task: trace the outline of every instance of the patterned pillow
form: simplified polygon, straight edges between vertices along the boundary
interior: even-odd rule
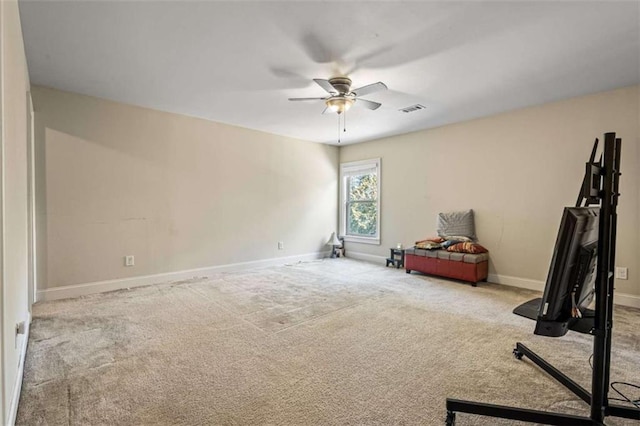
[[[435,236],[437,237],[432,237],[422,240],[414,242],[417,243],[415,244],[430,242],[437,243],[441,243],[445,241],[445,239],[439,236]]]
[[[453,240],[461,242],[470,242],[474,241],[470,238],[465,236],[447,236],[443,239],[448,240]]]
[[[437,231],[439,236],[465,236],[475,240],[475,231],[473,210],[465,210],[467,211],[462,211],[443,213],[439,213],[437,219]]]
[[[442,243],[441,242],[441,247],[445,249],[447,249],[450,247],[459,243],[461,243],[461,241],[455,240],[447,240]]]
[[[471,242],[459,242],[448,247],[446,251],[453,252],[473,254],[487,253],[489,251],[479,244]]]
[[[415,248],[422,249],[432,250],[441,248],[441,244],[431,241],[426,240],[426,241],[417,242],[415,245]]]

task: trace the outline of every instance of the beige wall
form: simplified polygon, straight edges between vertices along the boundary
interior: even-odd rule
[[[23,336],[16,337],[15,324],[28,320],[27,286],[28,282],[27,265],[28,261],[27,248],[27,114],[27,97],[29,86],[17,1],[1,1],[0,5],[1,61],[0,74],[2,78],[1,133],[2,156],[0,167],[2,168],[0,193],[2,200],[0,211],[2,219],[1,235],[2,247],[0,283],[2,294],[1,308],[2,328],[2,424],[8,424],[12,413],[11,403],[19,382],[19,374],[20,352],[24,342]]]
[[[39,289],[168,272],[326,251],[324,244],[336,226],[338,148],[300,141],[218,123],[37,87],[33,91],[36,125],[38,231],[40,260],[46,256],[39,272]],[[124,267],[124,255],[135,255],[135,267]],[[278,250],[277,241],[284,241],[284,250]]]
[[[417,240],[434,234],[437,212],[473,208],[476,214],[476,224],[479,241],[491,251],[490,273],[528,280],[545,281],[563,206],[574,205],[594,138],[602,136],[604,132],[614,131],[623,139],[621,191],[619,210],[617,264],[629,267],[629,281],[616,281],[619,292],[640,295],[640,169],[640,129],[639,90],[636,86],[520,110],[491,117],[364,143],[341,147],[340,161],[344,162],[381,157],[381,246],[347,243],[347,251],[383,256],[388,256],[388,248],[399,242],[409,245]]]

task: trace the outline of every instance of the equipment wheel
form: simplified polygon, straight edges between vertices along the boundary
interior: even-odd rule
[[[455,412],[449,411],[447,412],[446,425],[447,426],[455,426]]]
[[[521,360],[523,356],[523,353],[521,352],[516,348],[513,350],[513,354],[516,359]]]

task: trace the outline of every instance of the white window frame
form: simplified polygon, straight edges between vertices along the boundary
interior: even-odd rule
[[[349,162],[340,164],[340,233],[346,242],[353,242],[380,245],[380,234],[381,212],[380,206],[381,194],[381,158]],[[361,236],[347,235],[346,213],[347,203],[347,177],[358,172],[372,171],[375,170],[377,177],[377,209],[376,232],[374,236]]]

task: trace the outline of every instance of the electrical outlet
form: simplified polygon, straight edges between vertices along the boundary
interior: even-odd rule
[[[281,241],[279,241],[278,244],[278,250],[283,250],[284,248],[284,243]]]
[[[26,324],[23,320],[23,322],[17,323],[15,327],[15,332],[14,347],[17,348],[18,346],[18,336],[20,335],[24,335],[26,331]]]
[[[23,320],[23,322],[17,323],[15,328],[16,334],[25,334],[26,328],[26,324]]]
[[[626,267],[616,267],[615,270],[615,278],[625,280],[629,279],[628,278],[628,268]]]
[[[135,260],[133,255],[126,255],[124,261],[125,266],[134,266],[135,264]]]

